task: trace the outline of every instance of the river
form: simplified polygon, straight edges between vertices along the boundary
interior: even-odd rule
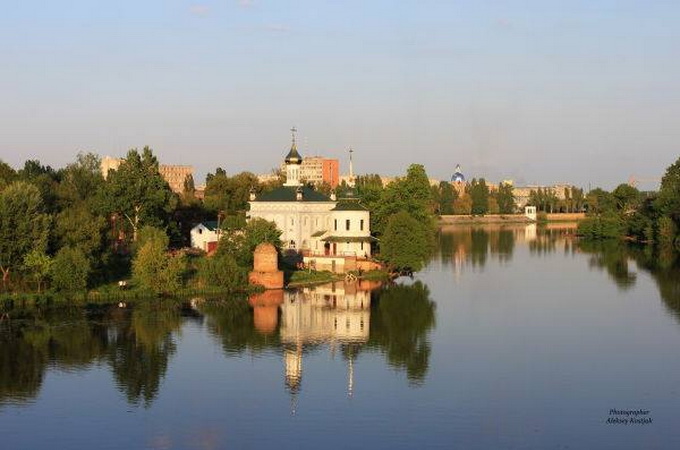
[[[438,232],[436,253],[422,272],[393,284],[340,282],[292,291],[270,291],[252,298],[196,298],[183,301],[66,308],[37,307],[8,309],[0,322],[0,447],[10,449],[84,448],[217,449],[367,449],[550,449],[680,449],[676,415],[680,412],[680,271],[672,255],[654,255],[644,249],[631,250],[617,243],[593,245],[577,241],[569,224],[537,228],[533,225],[444,227]]]

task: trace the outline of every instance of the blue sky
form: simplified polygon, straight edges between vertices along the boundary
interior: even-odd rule
[[[422,163],[433,178],[448,178],[458,162],[468,177],[483,176],[493,181],[511,177],[519,183],[567,182],[611,188],[633,176],[657,179],[680,155],[680,2],[628,1],[286,1],[243,0],[185,1],[0,1],[0,158],[16,167],[30,157],[58,167],[72,161],[78,151],[94,151],[102,155],[121,156],[131,147],[152,146],[162,162],[194,165],[200,178],[219,165],[232,174],[244,170],[264,173],[278,164],[288,148],[291,125],[298,126],[301,152],[340,158],[344,169],[347,149],[353,146],[357,171],[400,175],[411,162]]]

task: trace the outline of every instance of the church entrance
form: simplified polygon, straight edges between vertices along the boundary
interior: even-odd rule
[[[330,244],[329,242],[325,242],[324,245],[324,255],[327,256],[330,254]]]

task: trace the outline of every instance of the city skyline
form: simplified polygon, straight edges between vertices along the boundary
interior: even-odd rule
[[[614,2],[462,2],[343,3],[239,1],[178,1],[91,5],[83,0],[60,4],[30,1],[7,5],[0,20],[4,65],[0,73],[4,101],[0,107],[3,130],[0,140],[0,158],[16,168],[31,158],[59,168],[74,160],[78,151],[93,151],[102,156],[122,157],[130,149],[149,145],[162,163],[194,165],[198,183],[219,165],[232,174],[242,171],[263,173],[278,165],[289,144],[289,127],[299,127],[299,147],[303,157],[318,154],[341,159],[341,172],[347,172],[347,150],[353,147],[356,173],[403,174],[410,163],[422,163],[432,178],[447,180],[459,163],[468,177],[479,176],[495,182],[510,178],[521,184],[567,182],[587,188],[601,186],[609,190],[632,176],[659,179],[679,154],[675,145],[680,133],[673,120],[680,115],[678,48],[680,6],[672,3]]]

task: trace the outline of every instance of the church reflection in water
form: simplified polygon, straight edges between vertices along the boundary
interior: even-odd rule
[[[354,357],[358,348],[369,341],[371,308],[371,292],[379,287],[381,282],[363,281],[339,281],[297,290],[272,290],[252,296],[249,301],[253,309],[254,326],[260,333],[267,334],[274,333],[278,327],[280,341],[282,345],[286,387],[291,394],[296,394],[301,387],[305,349],[322,344],[328,345],[331,353],[340,349],[347,357],[348,395],[352,395],[354,381],[353,376]]]

